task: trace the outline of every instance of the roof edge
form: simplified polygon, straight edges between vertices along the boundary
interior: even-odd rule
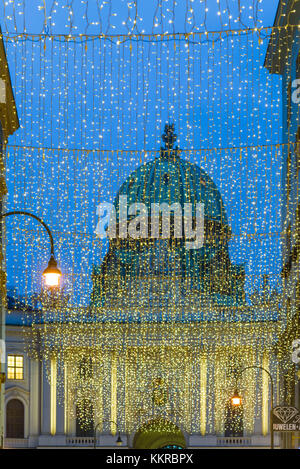
[[[295,29],[299,27],[300,11],[300,0],[279,0],[277,10],[271,35],[268,46],[264,63],[264,67],[268,69],[270,73],[282,75],[284,70],[284,61],[290,49]]]
[[[0,28],[0,77],[5,83],[5,87],[6,99],[4,103],[0,103],[0,119],[2,127],[3,135],[3,139],[6,144],[8,136],[13,134],[20,126],[18,116],[14,95],[11,80],[7,59],[3,38],[1,27]]]

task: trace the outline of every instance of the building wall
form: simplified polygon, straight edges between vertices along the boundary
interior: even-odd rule
[[[285,402],[279,402],[294,405],[300,407],[299,394],[299,379],[297,373],[297,368],[292,362],[291,356],[293,340],[300,338],[299,317],[299,298],[300,286],[299,282],[300,244],[300,204],[299,181],[300,159],[300,103],[294,99],[300,96],[295,87],[300,88],[300,82],[296,84],[295,79],[300,79],[300,33],[298,28],[292,28],[292,40],[288,49],[279,59],[282,65],[282,95],[283,123],[282,140],[283,144],[282,157],[282,233],[283,237],[282,250],[282,265],[283,297],[282,308],[286,315],[286,329],[281,339],[281,347],[285,354],[281,359],[283,373],[281,383],[285,397]],[[283,447],[298,447],[296,439],[287,434],[283,439]]]
[[[4,159],[5,147],[8,137],[14,133],[19,128],[19,122],[12,88],[7,60],[3,41],[1,27],[0,30],[0,211],[2,213],[5,203],[6,188],[5,179],[5,163]],[[5,341],[5,316],[6,312],[5,307],[6,294],[5,290],[6,284],[6,278],[4,256],[2,225],[0,223],[0,292],[1,296],[0,301],[0,340]],[[4,386],[0,384],[0,448],[3,442],[4,418]],[[0,369],[1,374],[5,372],[5,364],[1,362]]]
[[[3,300],[5,295],[1,294],[0,299],[0,341],[1,339],[0,347],[2,350],[2,357],[3,357],[0,361],[0,373],[5,373],[5,362],[2,360],[5,359],[5,317],[6,311],[4,302]],[[3,415],[4,403],[4,385],[0,384],[0,449],[3,445],[4,425]],[[3,251],[2,246],[3,233],[2,232],[2,225],[0,222],[0,241],[1,245],[0,252],[0,283],[3,284],[5,272]],[[3,138],[2,127],[0,123],[0,159],[3,160]],[[4,193],[0,194],[0,213],[2,213],[4,202]],[[4,166],[3,161],[1,161],[0,170],[0,178],[4,178]],[[3,293],[3,287],[0,292]]]
[[[24,380],[7,380],[5,394],[5,408],[10,399],[18,399],[24,404],[25,412],[24,441],[6,438],[5,443],[7,447],[19,447],[25,446],[36,447],[93,445],[92,437],[84,439],[76,436],[76,425],[74,412],[69,412],[63,394],[59,400],[58,375],[64,374],[64,370],[56,368],[57,378],[56,398],[51,389],[51,379],[49,383],[49,371],[51,367],[49,361],[40,362],[27,356],[24,329],[21,325],[17,326],[7,325],[7,354],[20,354],[24,356]],[[116,436],[109,434],[114,428],[105,420],[115,419],[119,422],[123,419],[125,410],[120,403],[120,393],[124,391],[128,393],[128,401],[137,408],[137,395],[125,390],[124,385],[126,381],[125,372],[126,366],[118,367],[116,381],[116,395],[112,391],[112,386],[114,371],[114,356],[107,357],[103,386],[107,389],[101,400],[103,412],[101,418],[97,417],[100,421],[104,421],[103,428],[99,428],[100,444],[111,447],[116,445]],[[185,429],[186,439],[190,447],[217,446],[227,446],[229,439],[224,438],[224,421],[208,422],[204,416],[201,432],[193,432],[189,429]],[[268,419],[269,405],[268,386],[261,387],[262,383],[260,380],[256,390],[257,395],[262,395],[265,391],[264,400],[266,404],[265,417],[255,419],[255,424],[251,431],[246,431],[239,444],[268,447],[270,438],[268,431]],[[213,363],[214,357],[209,357],[204,371],[200,377],[195,377],[193,386],[201,387],[204,378],[206,387],[207,407],[216,406],[224,385],[226,381],[213,382],[213,376],[207,371],[218,365]],[[135,434],[143,422],[143,418],[132,422],[132,426],[128,434],[121,435],[125,445],[131,445]],[[186,389],[187,395],[182,397],[184,407],[194,395],[195,389]],[[74,405],[74,397],[70,396],[72,400],[67,405]],[[148,414],[144,419],[150,419],[153,415]],[[194,417],[199,420],[202,416],[198,414]],[[53,422],[53,409],[55,409],[55,418]],[[128,406],[128,413],[134,409]],[[252,412],[248,405],[246,412]],[[219,357],[215,356],[216,360],[220,364]],[[269,366],[265,359],[264,365]],[[119,396],[115,401],[113,396]]]

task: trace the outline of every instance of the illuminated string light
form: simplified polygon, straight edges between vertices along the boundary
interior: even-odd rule
[[[281,156],[288,148],[281,143],[281,80],[262,67],[272,28],[261,26],[258,3],[247,13],[243,4],[238,10],[220,0],[215,3],[187,1],[179,34],[175,32],[176,10],[170,3],[166,7],[158,4],[146,26],[137,2],[127,2],[128,11],[122,13],[121,32],[112,2],[97,2],[97,16],[91,15],[86,2],[81,2],[80,21],[72,4],[64,5],[65,30],[58,23],[63,8],[60,1],[39,4],[40,31],[32,31],[17,18],[23,7],[22,3],[7,1],[5,16],[7,23],[3,31],[22,128],[7,147],[8,208],[29,208],[49,220],[56,240],[59,265],[64,265],[63,291],[39,295],[41,266],[45,264],[43,233],[29,223],[22,227],[13,222],[8,238],[8,277],[25,295],[24,301],[31,304],[34,296],[36,308],[24,320],[33,320],[33,327],[26,330],[31,354],[37,358],[41,355],[48,364],[53,400],[65,400],[68,418],[77,416],[84,427],[94,420],[117,420],[121,431],[132,431],[145,422],[159,416],[178,424],[191,433],[223,433],[225,409],[235,389],[236,371],[250,364],[260,364],[268,358],[268,367],[275,377],[278,373],[278,362],[273,352],[274,344],[286,326],[287,318],[281,308],[281,253],[280,186],[282,175]],[[222,270],[209,277],[201,294],[192,284],[193,268],[179,285],[176,274],[178,266],[176,249],[158,259],[171,274],[152,279],[139,273],[132,285],[126,285],[118,269],[111,281],[111,295],[104,304],[90,302],[108,247],[108,241],[96,238],[94,231],[97,223],[96,208],[101,201],[113,201],[120,187],[135,169],[159,159],[162,133],[166,122],[174,122],[182,160],[199,166],[217,185],[213,195],[215,203],[223,202],[232,234],[229,244],[231,274],[228,278]],[[254,371],[243,378],[238,391],[242,398],[246,432],[253,432],[255,419],[263,414],[263,433],[267,433],[267,382]],[[145,246],[134,245],[131,254],[133,258],[144,258],[145,270],[150,263]],[[238,287],[239,304],[224,304],[229,290]],[[171,173],[158,181],[168,184],[170,193],[180,185]],[[219,29],[208,32],[211,10],[220,20]],[[201,320],[190,320],[201,311]],[[162,299],[167,299],[165,306],[157,306]],[[178,310],[185,319],[178,323]],[[54,433],[55,412],[51,412]],[[287,147],[295,151],[294,141]],[[191,185],[188,195],[195,196]]]

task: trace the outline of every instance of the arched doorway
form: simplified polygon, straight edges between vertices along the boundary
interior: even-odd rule
[[[243,437],[243,407],[241,406],[237,407],[233,407],[230,402],[229,402],[226,407],[225,430],[225,437]]]
[[[88,399],[84,399],[80,406],[76,406],[76,436],[81,437],[94,437],[94,410],[93,405]]]
[[[161,418],[154,419],[147,422],[140,427],[136,433],[133,440],[133,447],[136,449],[152,449],[165,448],[182,449],[186,447],[185,437],[179,427],[172,422]]]
[[[18,399],[12,399],[7,403],[6,410],[6,438],[24,438],[24,406],[22,402]]]

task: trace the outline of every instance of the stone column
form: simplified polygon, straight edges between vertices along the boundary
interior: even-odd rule
[[[41,434],[50,435],[50,401],[51,397],[50,388],[50,384],[47,378],[47,371],[46,362],[43,360],[41,369],[42,375],[41,384],[42,382],[41,391]]]
[[[64,369],[60,366],[57,371],[59,377],[58,381],[61,383],[64,383],[64,388],[60,390],[60,395],[58,400],[57,398],[56,413],[56,435],[64,435],[65,433],[65,378],[65,374]]]
[[[112,435],[115,435],[117,430],[116,425],[112,422],[116,422],[117,424],[117,359],[116,352],[114,351],[112,352],[111,361],[111,410],[110,414],[111,424],[111,431]]]
[[[32,440],[32,446],[36,446],[36,441],[38,437],[40,429],[40,388],[39,390],[40,384],[40,365],[39,361],[34,359],[30,359],[29,363],[30,369],[30,398],[29,413],[30,411],[29,420],[29,439]]]
[[[203,437],[206,433],[206,427],[207,397],[207,359],[206,355],[202,355],[200,359],[200,431]]]
[[[266,372],[262,370],[262,432],[263,436],[267,436],[269,429],[269,378]],[[266,369],[267,371],[269,368],[269,358],[267,353],[265,352],[263,355],[262,363],[262,367]]]
[[[57,393],[57,364],[55,359],[50,360],[48,363],[49,369],[47,370],[45,361],[43,362],[42,371],[42,387],[41,394],[42,398],[41,407],[41,435],[39,439],[39,446],[66,446],[66,438],[64,432],[64,405],[58,404]],[[47,377],[47,371],[50,372],[50,383]]]

